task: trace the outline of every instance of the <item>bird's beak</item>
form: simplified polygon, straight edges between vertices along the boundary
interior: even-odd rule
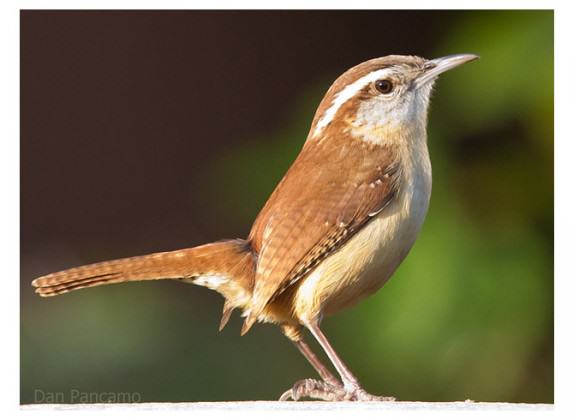
[[[429,60],[425,63],[423,72],[414,81],[414,88],[418,88],[435,79],[441,74],[462,64],[478,59],[479,56],[472,54],[455,54],[431,60]]]

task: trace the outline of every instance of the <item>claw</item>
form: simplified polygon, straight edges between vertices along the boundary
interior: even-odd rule
[[[293,396],[292,390],[290,389],[283,393],[279,399],[279,401],[287,401],[290,399],[292,399],[294,401],[296,401]]]

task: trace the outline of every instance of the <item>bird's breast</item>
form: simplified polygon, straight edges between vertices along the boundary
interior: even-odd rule
[[[426,215],[431,191],[431,169],[427,152],[421,159],[404,162],[403,175],[399,193],[389,206],[370,221],[339,250],[327,258],[302,281],[293,297],[293,313],[300,319],[309,319],[332,314],[355,304],[381,287],[390,277],[406,256],[414,243]]]

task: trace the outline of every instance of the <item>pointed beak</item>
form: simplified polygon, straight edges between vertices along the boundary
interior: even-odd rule
[[[437,78],[441,74],[458,66],[477,59],[480,57],[473,54],[455,54],[431,60],[429,60],[425,63],[423,72],[414,81],[414,88],[416,89]]]

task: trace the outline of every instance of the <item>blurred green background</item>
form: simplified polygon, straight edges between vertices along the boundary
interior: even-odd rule
[[[331,82],[347,68],[365,59],[392,53],[413,53],[429,57],[466,52],[479,54],[482,59],[444,75],[437,84],[429,120],[429,142],[434,178],[430,210],[418,241],[391,281],[380,291],[356,307],[324,321],[324,328],[335,348],[371,393],[397,396],[399,400],[553,402],[553,11],[478,11],[348,12],[22,12],[22,175],[21,403],[35,402],[35,390],[64,393],[68,401],[71,388],[87,392],[138,392],[143,401],[190,401],[276,399],[297,380],[317,375],[276,327],[261,324],[244,337],[239,336],[241,320],[235,315],[223,333],[217,333],[222,299],[211,291],[171,281],[120,285],[85,290],[53,299],[37,298],[28,284],[34,277],[76,264],[195,245],[225,237],[245,236],[259,209],[300,149],[319,101]]]

